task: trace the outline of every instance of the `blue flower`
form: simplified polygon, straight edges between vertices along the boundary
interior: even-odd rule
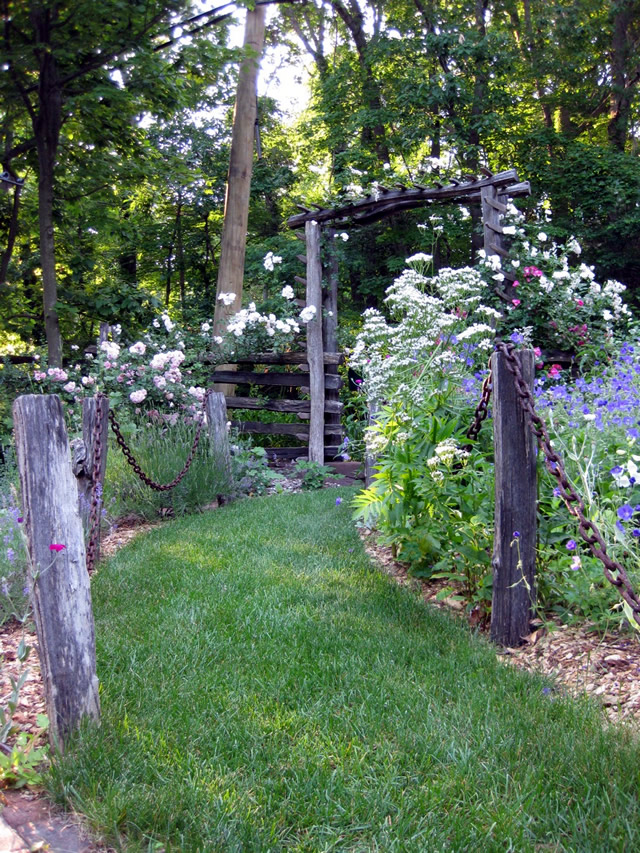
[[[517,531],[513,531],[513,539],[515,540],[520,538],[520,532],[516,530]]]
[[[575,550],[577,546],[575,540],[571,539],[566,544],[566,548],[571,551]]]
[[[342,499],[341,497],[337,497],[335,501],[335,505],[338,506],[342,503]]]
[[[618,518],[624,521],[629,521],[632,517],[634,513],[633,507],[629,504],[623,504],[617,511]]]

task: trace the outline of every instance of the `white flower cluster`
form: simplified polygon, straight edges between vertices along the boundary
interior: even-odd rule
[[[263,261],[263,265],[266,270],[270,271],[274,270],[275,265],[282,263],[283,259],[279,256],[274,254],[273,252],[269,251],[266,255]]]
[[[405,270],[387,290],[385,301],[393,322],[388,322],[380,311],[369,309],[363,313],[364,324],[350,357],[351,366],[362,373],[364,380],[363,386],[369,400],[375,402],[411,399],[418,403],[425,393],[424,383],[438,376],[457,382],[473,360],[473,354],[493,347],[494,328],[485,321],[493,319],[496,312],[481,302],[486,286],[477,270],[465,268],[460,270],[444,269],[436,276],[427,277],[413,269]]]
[[[222,301],[225,306],[227,307],[231,305],[235,302],[236,298],[236,294],[229,292],[222,292],[217,296],[218,301]]]
[[[299,333],[300,329],[298,322],[292,318],[278,319],[275,314],[262,314],[256,310],[256,306],[253,301],[246,309],[242,309],[233,316],[227,327],[227,331],[238,338],[243,336],[246,332],[258,329],[263,330],[269,337],[273,337],[277,331],[287,334]]]

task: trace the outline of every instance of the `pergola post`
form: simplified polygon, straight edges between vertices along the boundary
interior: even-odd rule
[[[305,226],[307,268],[306,281],[306,307],[316,307],[315,315],[307,324],[307,355],[309,368],[310,410],[309,442],[308,455],[309,461],[324,464],[324,415],[325,399],[324,376],[324,354],[322,328],[323,320],[322,289],[322,268],[320,247],[321,241],[321,229],[316,221],[308,221]]]

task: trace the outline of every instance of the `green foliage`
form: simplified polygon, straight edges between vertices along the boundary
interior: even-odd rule
[[[232,457],[234,480],[237,488],[240,493],[251,495],[263,495],[270,489],[278,490],[279,485],[284,479],[283,475],[269,468],[267,450],[263,447],[255,446],[245,439],[240,443],[232,446],[233,455]]]
[[[21,690],[30,675],[30,669],[25,665],[32,650],[22,638],[17,649],[16,656],[22,667],[19,677],[10,676],[11,692],[0,706],[0,783],[1,787],[21,788],[27,785],[40,785],[42,781],[42,768],[49,755],[49,745],[40,745],[49,725],[49,720],[45,714],[37,714],[37,731],[28,733],[13,721],[17,709]]]
[[[302,486],[303,490],[315,490],[323,487],[326,479],[334,472],[329,466],[323,465],[317,462],[306,460],[300,460],[296,465],[294,469],[297,473],[302,474]]]
[[[109,448],[103,495],[106,522],[113,522],[125,516],[139,516],[151,520],[167,515],[176,516],[204,510],[221,495],[229,495],[231,487],[214,447],[207,436],[205,427],[189,471],[176,487],[166,492],[156,492],[143,483],[126,460],[119,447],[112,443]],[[178,421],[173,425],[142,420],[122,423],[122,430],[135,458],[143,471],[157,483],[170,483],[181,470],[190,452],[194,437],[195,425]]]

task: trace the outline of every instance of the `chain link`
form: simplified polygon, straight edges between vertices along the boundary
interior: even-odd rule
[[[91,494],[89,524],[89,536],[86,554],[86,561],[87,571],[90,572],[94,569],[98,554],[100,537],[100,510],[102,503],[101,463],[102,451],[103,402],[107,398],[102,392],[95,396],[96,408],[93,435],[93,454],[91,470],[92,485]]]
[[[177,486],[189,470],[196,453],[204,423],[204,416],[208,398],[212,391],[208,390],[205,395],[202,405],[202,415],[198,423],[190,452],[182,469],[171,482],[164,484],[157,483],[144,473],[127,444],[113,410],[109,409],[109,420],[117,442],[128,462],[142,482],[154,490],[160,492],[166,492]]]
[[[554,451],[545,423],[536,412],[533,395],[521,372],[519,363],[514,353],[515,346],[499,341],[496,345],[496,350],[505,356],[506,364],[513,376],[519,401],[529,421],[529,426],[537,439],[539,448],[544,453],[547,470],[557,479],[559,492],[569,511],[579,522],[579,533],[593,555],[601,561],[606,579],[619,590],[620,595],[631,609],[634,620],[640,626],[640,602],[632,586],[624,567],[607,553],[607,546],[596,524],[587,518],[585,504],[568,479],[561,457]]]
[[[488,365],[488,373],[483,382],[481,392],[481,397],[476,409],[473,423],[472,423],[465,435],[472,440],[476,440],[480,431],[483,421],[488,417],[488,407],[491,396],[493,379],[491,363],[491,358]]]

